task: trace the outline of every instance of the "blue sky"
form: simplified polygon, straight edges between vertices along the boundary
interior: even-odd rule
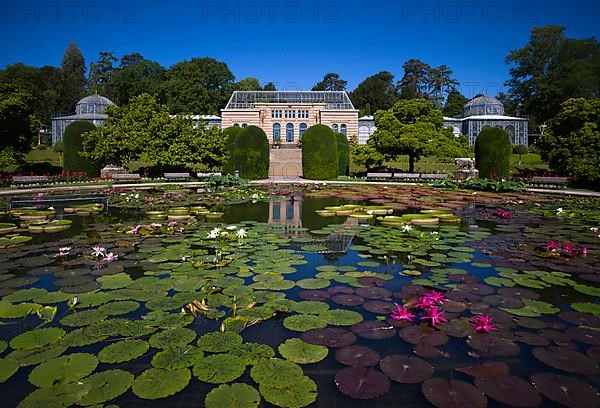
[[[413,0],[264,0],[242,1],[200,0],[163,2],[151,0],[119,0],[115,1],[85,0],[43,0],[39,1],[1,0],[0,5],[0,66],[20,61],[33,66],[59,65],[64,49],[71,40],[77,41],[88,63],[96,59],[99,51],[113,51],[118,56],[135,51],[166,66],[185,59],[208,56],[226,62],[238,80],[252,75],[264,83],[272,81],[281,89],[308,89],[327,72],[336,72],[348,81],[350,91],[366,77],[383,70],[391,71],[398,79],[402,76],[402,65],[407,59],[418,58],[432,65],[448,64],[453,70],[466,96],[482,92],[494,96],[508,77],[508,66],[503,62],[509,50],[522,47],[527,41],[532,27],[550,24],[565,25],[569,36],[579,38],[599,35],[600,2],[585,0],[522,0],[514,1],[490,0],[441,1]]]

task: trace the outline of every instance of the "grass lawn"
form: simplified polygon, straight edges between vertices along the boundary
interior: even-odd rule
[[[26,161],[32,163],[38,163],[47,162],[53,165],[62,167],[62,154],[58,153],[51,149],[40,150],[38,149],[34,149],[25,155]]]

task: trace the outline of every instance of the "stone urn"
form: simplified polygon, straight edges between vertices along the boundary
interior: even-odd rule
[[[471,158],[455,158],[456,169],[454,175],[454,180],[462,180],[479,179],[479,171],[475,167],[475,160]]]

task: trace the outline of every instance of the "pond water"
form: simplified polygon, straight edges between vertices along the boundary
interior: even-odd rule
[[[111,189],[108,208],[48,201],[34,208],[14,209],[0,218],[0,343],[0,384],[5,406],[238,407],[373,407],[464,407],[543,406],[598,407],[600,379],[600,204],[593,200],[563,200],[542,196],[442,191],[419,187],[349,187],[308,191],[265,191],[236,189],[215,194],[185,190],[140,192]],[[41,233],[51,218],[65,220]]]

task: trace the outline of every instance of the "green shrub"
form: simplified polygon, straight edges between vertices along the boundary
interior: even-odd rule
[[[345,135],[340,133],[336,133],[338,160],[339,174],[344,176],[349,174],[349,168],[350,154],[349,143]]]
[[[234,149],[236,136],[242,131],[242,127],[236,126],[234,127],[230,127],[223,129],[223,134],[226,139],[225,143],[226,147],[226,157],[224,162],[223,169],[224,173],[229,174],[234,174],[236,169],[232,160],[233,152]]]
[[[475,145],[475,152],[476,166],[480,173],[480,178],[504,178],[509,176],[510,170],[510,160],[512,149],[512,145],[507,134],[503,129],[497,128],[485,128],[477,137]]]
[[[228,136],[228,149],[229,153],[227,162],[225,166],[225,171],[232,175],[236,170],[240,170],[240,177],[251,180],[264,179],[268,178],[269,162],[269,143],[266,135],[261,128],[254,126],[250,126],[237,130],[228,130],[233,128],[225,129]]]
[[[75,121],[67,126],[63,138],[63,167],[65,171],[74,172],[85,172],[88,177],[98,177],[100,174],[100,167],[98,163],[90,159],[81,156],[82,146],[82,134],[97,129],[93,123],[86,121]]]
[[[337,179],[339,171],[337,141],[335,133],[328,127],[324,125],[315,125],[306,130],[303,136],[302,153],[303,177],[307,179],[320,180],[326,180]]]
[[[59,153],[63,153],[64,151],[64,146],[63,141],[57,141],[52,148],[54,152]]]

